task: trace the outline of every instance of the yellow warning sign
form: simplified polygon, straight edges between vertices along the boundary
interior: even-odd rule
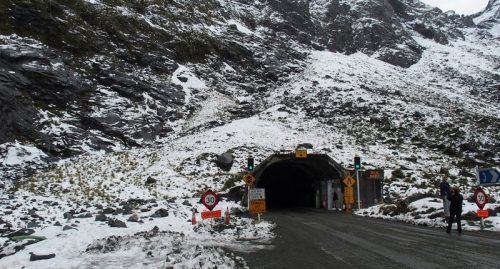
[[[249,209],[250,213],[254,214],[261,213],[265,213],[266,211],[266,204],[265,200],[251,200],[249,205]]]
[[[343,181],[344,184],[348,187],[349,187],[353,186],[356,182],[356,180],[351,176],[346,176]]]
[[[307,149],[297,149],[295,152],[295,157],[298,158],[307,158]]]
[[[252,185],[255,181],[256,180],[254,176],[253,175],[249,173],[249,174],[244,175],[243,179],[244,181],[247,185]]]
[[[346,204],[350,204],[354,203],[354,196],[353,187],[345,187],[344,190],[344,201]]]

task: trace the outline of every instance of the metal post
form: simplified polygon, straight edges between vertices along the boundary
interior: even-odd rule
[[[332,180],[327,180],[327,210],[332,210],[333,205],[333,193],[332,184]]]
[[[482,231],[484,228],[483,216],[482,218],[481,216],[480,221],[480,227]]]
[[[479,186],[480,182],[479,171],[478,172],[479,169],[477,165],[476,165],[475,169],[476,175],[476,179],[478,183]]]
[[[356,170],[356,175],[357,191],[357,197],[358,209],[362,208],[361,207],[360,195],[360,191],[359,174],[359,170]]]

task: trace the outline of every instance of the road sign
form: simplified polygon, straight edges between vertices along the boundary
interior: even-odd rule
[[[249,209],[250,213],[254,214],[258,214],[265,213],[266,211],[266,204],[265,200],[251,200],[250,202]]]
[[[487,210],[477,210],[477,216],[480,217],[485,218],[489,217],[489,211]]]
[[[248,173],[243,176],[243,181],[248,185],[253,185],[256,179],[255,178],[253,175],[254,174]]]
[[[249,209],[250,213],[256,214],[265,213],[266,211],[265,193],[265,189],[263,188],[254,188],[249,190]]]
[[[488,197],[484,191],[481,187],[477,187],[473,196],[474,199],[477,206],[482,210],[487,202],[488,202]]]
[[[307,149],[297,149],[295,152],[295,157],[298,158],[307,158]]]
[[[354,202],[353,187],[351,186],[344,188],[344,202],[347,204],[353,204]]]
[[[201,200],[202,204],[208,209],[211,210],[218,204],[219,200],[219,198],[217,194],[210,190],[209,190],[202,195]]]
[[[343,181],[344,184],[348,187],[349,187],[353,186],[356,182],[356,180],[351,176],[346,176]]]
[[[500,184],[500,172],[498,171],[494,168],[483,168],[485,169],[480,169],[478,170],[479,184],[482,185],[491,185]]]
[[[249,190],[249,197],[250,201],[255,200],[265,200],[265,189],[263,188],[254,188]]]
[[[383,178],[383,170],[368,170],[366,171],[367,175],[367,178],[373,180],[382,180]]]
[[[221,218],[222,215],[221,210],[216,210],[214,211],[207,211],[201,212],[201,215],[202,219],[215,218]]]

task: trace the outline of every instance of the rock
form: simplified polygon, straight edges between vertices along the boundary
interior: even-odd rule
[[[140,220],[139,221],[139,216],[136,214],[132,214],[128,219],[129,222],[139,222]]]
[[[108,207],[103,210],[103,214],[112,214],[116,212],[116,210],[110,207]]]
[[[217,156],[217,164],[221,169],[225,171],[229,171],[231,168],[233,164],[234,160],[234,158],[232,154],[228,152],[226,152],[222,154]]]
[[[31,209],[28,211],[28,215],[34,216],[32,215],[37,215],[37,211],[39,211],[35,208],[33,208],[34,209]]]
[[[133,213],[133,211],[129,209],[125,210],[122,210],[124,211],[120,213],[123,215],[129,215]]]
[[[133,208],[130,204],[126,203],[124,203],[122,207],[123,210],[128,211],[133,210]]]
[[[84,213],[86,214],[81,214],[76,216],[76,218],[91,218],[94,216],[90,213]]]
[[[42,260],[54,258],[56,256],[55,254],[41,255],[37,255],[32,252],[30,252],[30,261],[33,261]]]
[[[15,236],[19,236],[30,235],[36,232],[34,231],[36,230],[23,228],[7,235],[7,237],[11,238]]]
[[[154,212],[156,213],[154,213],[149,217],[154,218],[160,218],[167,217],[169,214],[167,210],[162,208],[163,209],[159,209]]]
[[[38,222],[32,221],[33,222],[29,222],[27,225],[27,228],[35,228],[40,227],[40,224]]]
[[[72,211],[66,212],[63,214],[64,219],[72,219],[74,214],[75,214],[74,210],[70,210]]]
[[[187,200],[183,200],[185,201],[181,204],[188,206],[192,206],[192,204]]]
[[[122,221],[115,219],[110,219],[109,221],[108,219],[108,224],[110,227],[123,228],[127,228],[126,224]]]
[[[60,222],[58,221],[56,221],[54,225],[55,226],[62,226]]]
[[[157,179],[153,178],[154,177],[149,176],[146,181],[146,185],[155,184],[157,183]]]
[[[99,214],[95,216],[95,221],[107,221],[107,219],[108,219],[106,215],[102,214]]]
[[[154,214],[152,215],[151,216],[151,217],[156,218],[158,218],[167,217],[169,214],[167,210],[168,209],[161,208],[157,210],[156,210]]]
[[[74,229],[76,230],[77,229],[68,225],[66,225],[63,227],[63,231]]]
[[[241,200],[243,196],[243,191],[241,187],[234,187],[230,189],[228,193],[220,195],[221,199],[223,197],[227,199],[229,201],[237,201],[235,202],[241,201]]]

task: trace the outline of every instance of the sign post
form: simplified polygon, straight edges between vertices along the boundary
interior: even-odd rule
[[[356,172],[357,191],[357,203],[358,205],[357,209],[360,209],[361,207],[360,194],[359,177],[359,170],[361,170],[361,159],[360,157],[356,155],[354,159],[354,165]]]
[[[211,190],[208,190],[203,194],[201,198],[201,203],[210,211],[205,211],[201,212],[201,215],[202,219],[216,218],[220,218],[221,216],[221,210],[218,210],[212,211],[219,201],[219,197],[216,193]]]
[[[484,207],[488,201],[488,197],[484,191],[481,187],[477,187],[474,193],[473,197],[475,201],[475,202],[479,209],[477,213],[478,217],[480,217],[481,225],[481,229],[484,229],[484,224],[483,219],[484,217],[488,217],[488,212],[487,210],[483,210]]]
[[[249,209],[250,213],[255,214],[257,214],[258,218],[257,224],[261,221],[260,216],[261,214],[266,212],[265,192],[265,188],[254,188],[249,190]]]

